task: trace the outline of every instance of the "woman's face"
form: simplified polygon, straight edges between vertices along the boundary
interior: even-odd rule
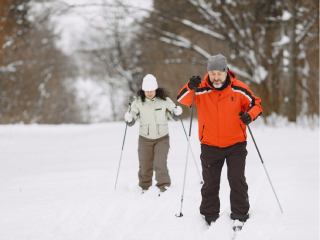
[[[144,91],[145,94],[148,99],[151,99],[155,97],[156,93],[156,91],[154,90],[152,91]]]

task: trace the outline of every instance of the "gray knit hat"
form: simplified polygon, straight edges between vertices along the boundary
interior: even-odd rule
[[[226,57],[220,54],[212,56],[208,59],[207,70],[208,72],[214,70],[216,70],[226,72],[228,71],[227,62],[227,61]]]

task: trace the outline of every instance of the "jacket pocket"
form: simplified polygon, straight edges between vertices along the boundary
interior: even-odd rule
[[[140,131],[139,129],[140,134],[147,136],[149,135],[149,125],[140,125]]]
[[[240,127],[242,131],[245,141],[246,139],[246,138],[244,130],[242,126],[242,124],[240,124]]]
[[[204,126],[205,128],[204,124],[202,129],[201,136],[202,134],[200,141],[203,139],[204,135]]]
[[[158,124],[158,134],[161,135],[166,135],[168,132],[168,125],[166,124]]]

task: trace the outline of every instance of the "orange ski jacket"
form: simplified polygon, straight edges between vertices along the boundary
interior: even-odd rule
[[[214,88],[207,73],[200,85],[196,90],[195,99],[194,103],[197,107],[198,117],[198,133],[200,142],[207,145],[216,146],[222,148],[230,146],[240,142],[246,141],[247,137],[246,130],[246,126],[239,117],[239,112],[243,111],[248,113],[253,121],[262,114],[261,99],[254,96],[252,92],[246,84],[236,79],[236,75],[229,70],[226,82],[221,89]],[[192,104],[194,90],[190,89],[187,83],[180,91],[177,97],[177,101],[182,104],[189,106],[193,105]]]

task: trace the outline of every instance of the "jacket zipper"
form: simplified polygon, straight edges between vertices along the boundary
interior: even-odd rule
[[[217,112],[217,116],[219,116],[219,109],[220,99],[221,93],[219,93],[218,98]],[[218,145],[220,145],[220,141],[219,130],[219,120],[217,121],[218,125],[217,127],[218,131],[218,132],[217,136],[218,134],[217,142],[218,140]]]

